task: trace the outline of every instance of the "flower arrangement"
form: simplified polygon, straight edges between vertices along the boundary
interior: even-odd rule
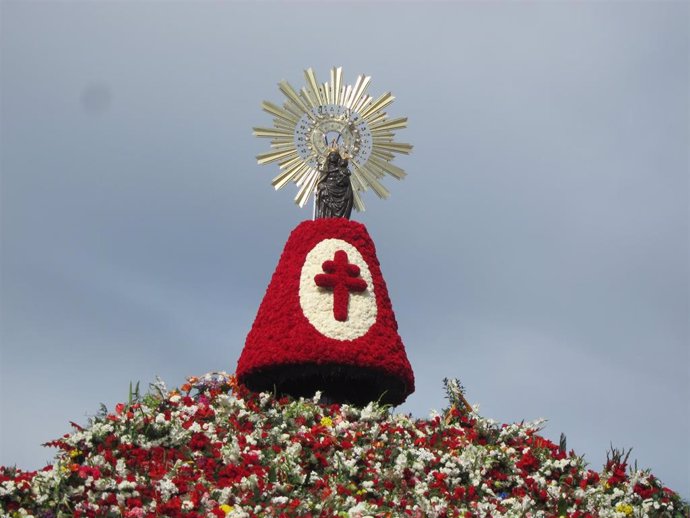
[[[311,396],[318,387],[335,400],[354,402],[363,405],[372,400],[399,405],[414,391],[414,375],[398,331],[398,327],[372,239],[363,224],[343,218],[328,218],[301,222],[290,234],[246,340],[236,371],[239,381],[256,391],[277,389],[293,396]],[[339,308],[335,291],[319,285],[316,280],[326,273],[323,265],[331,263],[339,252],[345,252],[347,266],[367,286],[364,291],[346,292],[345,305]],[[336,318],[334,313],[343,312],[344,320]]]
[[[250,392],[225,372],[191,378],[181,388],[170,391],[158,380],[145,396],[130,387],[130,399],[110,412],[104,409],[84,428],[73,423],[74,431],[48,444],[60,449],[53,463],[36,473],[0,466],[0,516],[67,517],[279,517],[566,517],[570,518],[686,517],[689,507],[648,471],[628,468],[626,457],[615,451],[600,473],[587,468],[584,459],[539,435],[540,422],[502,425],[482,417],[467,404],[457,381],[445,382],[451,406],[428,419],[414,419],[373,402],[362,408],[345,405],[319,403],[319,394],[312,399],[276,398],[271,394]]]

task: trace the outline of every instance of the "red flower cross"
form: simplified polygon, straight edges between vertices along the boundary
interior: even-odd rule
[[[357,265],[349,263],[348,257],[346,252],[342,250],[337,250],[334,256],[334,260],[328,260],[324,262],[322,266],[324,274],[317,274],[314,279],[316,284],[320,287],[327,288],[332,288],[334,297],[333,308],[334,318],[339,321],[346,321],[348,316],[349,292],[362,292],[367,288],[367,284],[365,280],[359,277],[360,273],[360,269]]]

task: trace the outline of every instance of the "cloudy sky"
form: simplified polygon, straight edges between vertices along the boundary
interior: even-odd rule
[[[373,236],[418,387],[400,410],[420,417],[445,406],[441,379],[457,376],[483,414],[503,422],[549,418],[544,434],[555,441],[563,431],[569,444],[599,470],[609,445],[634,449],[630,457],[690,498],[688,176],[690,4],[686,2],[470,3],[167,3],[3,2],[1,20],[2,319],[0,464],[38,469],[54,452],[39,445],[69,431],[68,420],[84,423],[102,402],[110,407],[126,399],[130,380],[146,385],[158,375],[174,387],[190,375],[233,369],[289,231],[311,214],[293,205],[294,186],[275,193],[269,183],[277,167],[256,165],[255,155],[268,149],[268,142],[251,136],[251,127],[271,125],[271,118],[260,110],[261,100],[283,101],[276,85],[282,78],[302,87],[304,69],[312,66],[323,81],[333,65],[343,66],[348,84],[361,72],[372,76],[372,96],[391,89],[397,98],[388,115],[410,117],[397,139],[415,144],[414,154],[395,159],[410,175],[403,181],[388,180],[389,201],[366,193],[367,212],[355,216]]]

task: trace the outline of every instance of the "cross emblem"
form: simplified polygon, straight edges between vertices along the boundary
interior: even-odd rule
[[[342,322],[346,321],[348,316],[349,296],[350,292],[363,292],[367,287],[367,282],[360,277],[360,269],[357,265],[349,263],[348,257],[346,252],[342,250],[337,250],[334,256],[334,260],[328,260],[323,263],[322,268],[325,273],[315,275],[314,280],[317,286],[325,288],[331,288],[333,291],[333,314],[335,319]]]

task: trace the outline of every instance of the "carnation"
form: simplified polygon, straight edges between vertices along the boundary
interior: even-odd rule
[[[459,382],[446,382],[449,407],[427,419],[417,419],[374,403],[361,408],[344,404],[323,404],[316,398],[275,397],[268,393],[251,393],[227,373],[215,373],[190,379],[181,388],[168,391],[159,381],[143,396],[135,389],[128,402],[117,405],[114,412],[102,411],[84,428],[74,425],[73,432],[47,444],[59,450],[53,462],[39,471],[24,471],[15,467],[0,467],[0,509],[2,516],[75,517],[333,517],[567,517],[571,518],[680,517],[688,516],[688,505],[648,471],[630,467],[623,452],[613,450],[601,471],[592,470],[581,456],[540,436],[541,422],[504,424],[482,417],[474,408],[466,406]]]

